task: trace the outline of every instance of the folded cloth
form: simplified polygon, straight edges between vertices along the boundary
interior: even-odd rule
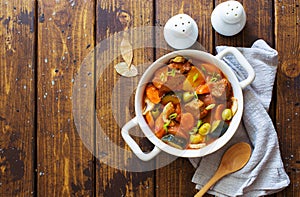
[[[256,77],[252,84],[247,87],[243,90],[244,102],[244,111],[242,121],[236,133],[226,145],[216,152],[202,158],[190,159],[191,163],[197,168],[192,180],[196,185],[196,189],[201,189],[213,175],[218,167],[222,156],[227,149],[234,144],[242,141],[250,143],[253,147],[251,158],[244,168],[223,178],[210,189],[208,193],[218,196],[261,196],[275,193],[280,191],[289,185],[290,181],[284,169],[280,153],[277,135],[271,119],[268,114],[268,111],[271,100],[273,86],[277,69],[277,65],[278,61],[277,56],[277,51],[269,47],[265,41],[261,40],[257,40],[251,48],[238,48],[253,67],[256,73]],[[239,80],[245,79],[247,75],[245,70],[240,66],[233,56],[229,55],[223,59],[235,72]],[[216,48],[218,53],[227,47],[221,46]]]

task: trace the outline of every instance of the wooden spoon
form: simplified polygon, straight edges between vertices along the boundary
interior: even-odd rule
[[[249,144],[244,142],[240,142],[232,146],[225,152],[223,156],[220,164],[215,174],[210,180],[194,197],[200,197],[204,195],[215,183],[223,177],[229,174],[239,170],[245,166],[249,159],[251,155],[251,148]]]

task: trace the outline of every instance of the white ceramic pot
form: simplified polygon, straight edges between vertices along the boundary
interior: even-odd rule
[[[228,47],[217,55],[215,56],[202,51],[192,50],[182,50],[169,53],[156,60],[144,73],[140,80],[136,91],[135,100],[135,109],[136,117],[134,118],[124,125],[121,132],[123,138],[137,157],[144,161],[150,160],[162,151],[178,157],[187,157],[191,158],[196,157],[201,157],[207,155],[216,151],[225,145],[232,137],[235,133],[241,121],[243,110],[243,97],[242,90],[254,80],[255,76],[254,70],[244,57],[236,48]],[[238,101],[238,110],[232,119],[229,127],[225,134],[210,144],[200,149],[190,150],[180,150],[164,143],[161,139],[157,138],[146,122],[142,114],[143,109],[142,107],[144,91],[147,83],[151,81],[153,75],[156,70],[166,63],[172,58],[179,55],[183,56],[189,59],[194,59],[213,64],[217,66],[226,76],[232,86],[234,96]],[[142,151],[138,145],[129,134],[128,132],[131,128],[139,126],[145,135],[155,146],[153,150],[147,153],[142,152]],[[239,82],[233,71],[231,69],[222,59],[226,54],[232,54],[248,73],[248,77],[244,81]]]

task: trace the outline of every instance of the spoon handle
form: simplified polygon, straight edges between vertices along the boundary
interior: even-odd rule
[[[193,197],[202,197],[216,182],[224,176],[227,174],[223,174],[216,172],[216,173],[207,183],[207,184],[202,187],[202,189]]]

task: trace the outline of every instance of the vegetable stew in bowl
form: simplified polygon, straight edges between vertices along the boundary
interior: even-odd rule
[[[189,60],[182,56],[177,56],[169,60],[169,62],[161,67],[153,74],[151,82],[146,85],[143,101],[143,115],[148,125],[157,137],[170,146],[180,149],[197,149],[202,148],[222,136],[228,128],[232,118],[235,114],[237,110],[237,99],[234,97],[231,85],[225,75],[214,65],[203,62],[193,64],[193,60]]]

